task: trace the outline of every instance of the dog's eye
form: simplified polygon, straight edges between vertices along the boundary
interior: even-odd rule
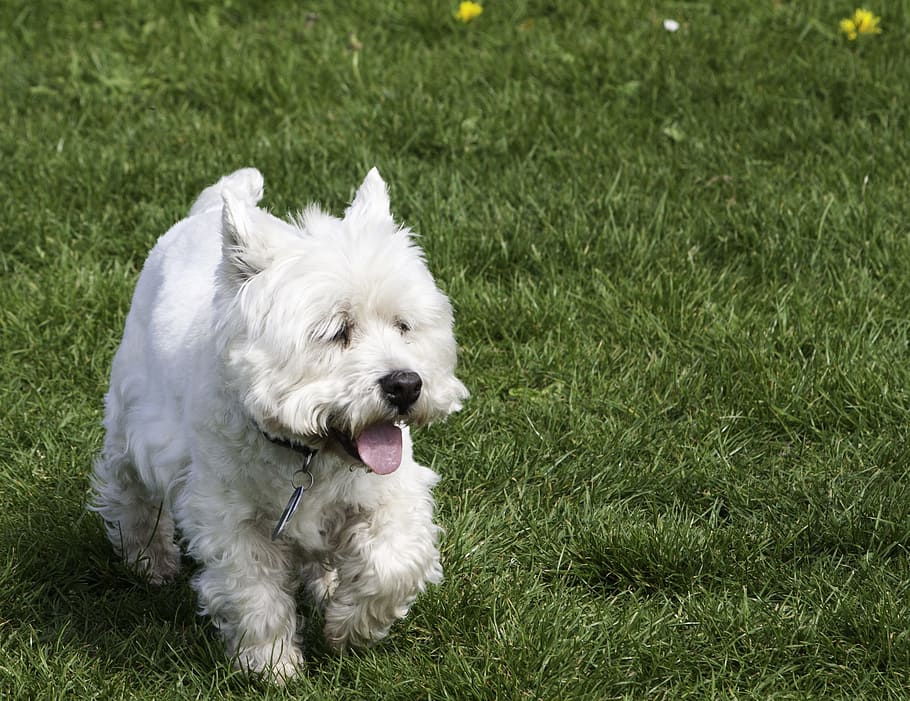
[[[352,324],[346,320],[332,338],[332,341],[346,347],[350,344],[352,332]]]
[[[396,319],[394,323],[395,328],[401,333],[405,334],[411,331],[410,325],[400,319]]]

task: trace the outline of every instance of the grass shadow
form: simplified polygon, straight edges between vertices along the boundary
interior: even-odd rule
[[[55,514],[50,509],[8,522],[3,550],[6,566],[0,574],[0,619],[6,622],[5,631],[9,640],[21,635],[53,649],[77,650],[80,654],[100,661],[107,671],[131,670],[140,664],[144,669],[169,674],[176,671],[177,666],[208,670],[219,664],[218,643],[203,621],[196,615],[194,598],[188,584],[191,563],[173,583],[160,587],[152,587],[118,560],[103,535],[101,526],[91,514],[73,513]]]
[[[75,511],[56,517],[48,509],[14,521],[6,530],[7,536],[2,545],[6,565],[0,572],[0,640],[40,645],[50,650],[63,650],[99,664],[105,674],[133,674],[136,669],[171,680],[188,674],[218,685],[218,690],[253,691],[260,693],[271,688],[267,683],[234,672],[214,627],[196,612],[196,597],[189,583],[197,563],[183,556],[181,572],[173,582],[156,587],[128,568],[116,555],[105,538],[100,521],[92,514]],[[338,657],[323,640],[321,613],[300,593],[298,600],[300,634],[308,668],[320,676]]]

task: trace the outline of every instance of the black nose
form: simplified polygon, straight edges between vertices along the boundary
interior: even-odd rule
[[[393,371],[380,379],[379,384],[386,396],[386,399],[402,413],[406,412],[418,399],[422,386],[422,379],[417,373],[410,371]]]

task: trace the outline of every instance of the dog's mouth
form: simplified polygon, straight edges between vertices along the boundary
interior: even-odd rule
[[[400,427],[392,423],[380,423],[366,428],[355,437],[349,435],[333,429],[332,435],[341,447],[353,458],[364,465],[377,474],[382,475],[392,474],[400,466],[402,458],[402,436]]]

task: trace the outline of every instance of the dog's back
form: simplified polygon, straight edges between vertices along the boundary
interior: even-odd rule
[[[122,554],[156,579],[166,578],[178,566],[178,554],[173,541],[174,528],[168,507],[169,492],[191,457],[185,436],[187,395],[193,383],[206,382],[204,358],[215,354],[211,344],[212,291],[222,253],[221,218],[225,194],[254,207],[263,195],[263,177],[257,169],[247,168],[226,176],[202,192],[186,217],[159,238],[143,266],[126,320],[123,338],[113,360],[110,387],[105,397],[105,445],[95,465],[93,509],[101,513],[108,525],[110,539]],[[142,493],[142,510],[124,496],[125,483]]]

